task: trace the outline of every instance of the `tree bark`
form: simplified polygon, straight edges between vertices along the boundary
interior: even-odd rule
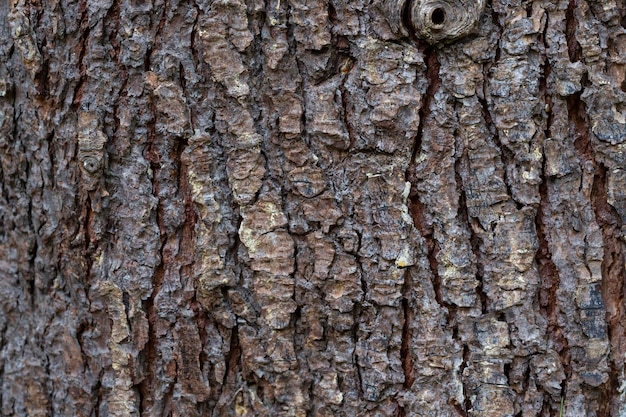
[[[414,5],[395,0],[197,0],[193,2],[170,0],[8,0],[0,3],[0,414],[7,416],[613,416],[626,417],[626,307],[624,299],[626,239],[626,4],[621,0],[495,0],[467,8],[463,0],[422,0]]]

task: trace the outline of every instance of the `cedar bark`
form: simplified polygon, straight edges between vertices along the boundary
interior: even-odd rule
[[[626,225],[626,4],[621,0],[494,0],[487,2],[476,25],[444,42],[419,39],[402,1],[360,0],[153,0],[6,0],[0,4],[0,413],[5,416],[560,416],[626,416],[626,306],[624,302]],[[449,9],[437,9],[436,24],[445,27]]]

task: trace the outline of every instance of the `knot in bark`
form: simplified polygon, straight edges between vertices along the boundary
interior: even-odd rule
[[[486,0],[383,0],[384,9],[391,28],[394,32],[406,36],[408,30],[430,44],[443,44],[450,43],[469,34],[476,26],[485,5]]]
[[[83,166],[86,171],[91,174],[95,174],[99,169],[101,166],[101,159],[95,156],[94,156],[88,155],[90,156],[85,156],[82,161]]]
[[[442,43],[448,43],[458,39],[470,33],[477,23],[483,10],[485,4],[485,0],[409,0],[411,3],[408,8],[408,19],[416,35],[431,44]]]

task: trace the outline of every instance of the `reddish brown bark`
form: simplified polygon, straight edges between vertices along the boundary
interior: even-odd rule
[[[462,0],[253,1],[13,0],[0,4],[0,414],[8,416],[558,416],[626,416],[625,379],[626,88],[624,4],[613,1],[556,0],[469,2]]]

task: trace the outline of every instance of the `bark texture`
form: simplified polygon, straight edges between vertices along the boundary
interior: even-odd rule
[[[463,0],[421,0],[414,5],[395,0],[82,0],[9,0],[0,2],[0,413],[5,416],[509,416],[626,416],[626,306],[624,301],[626,212],[626,6],[623,0],[494,0],[473,5]]]

